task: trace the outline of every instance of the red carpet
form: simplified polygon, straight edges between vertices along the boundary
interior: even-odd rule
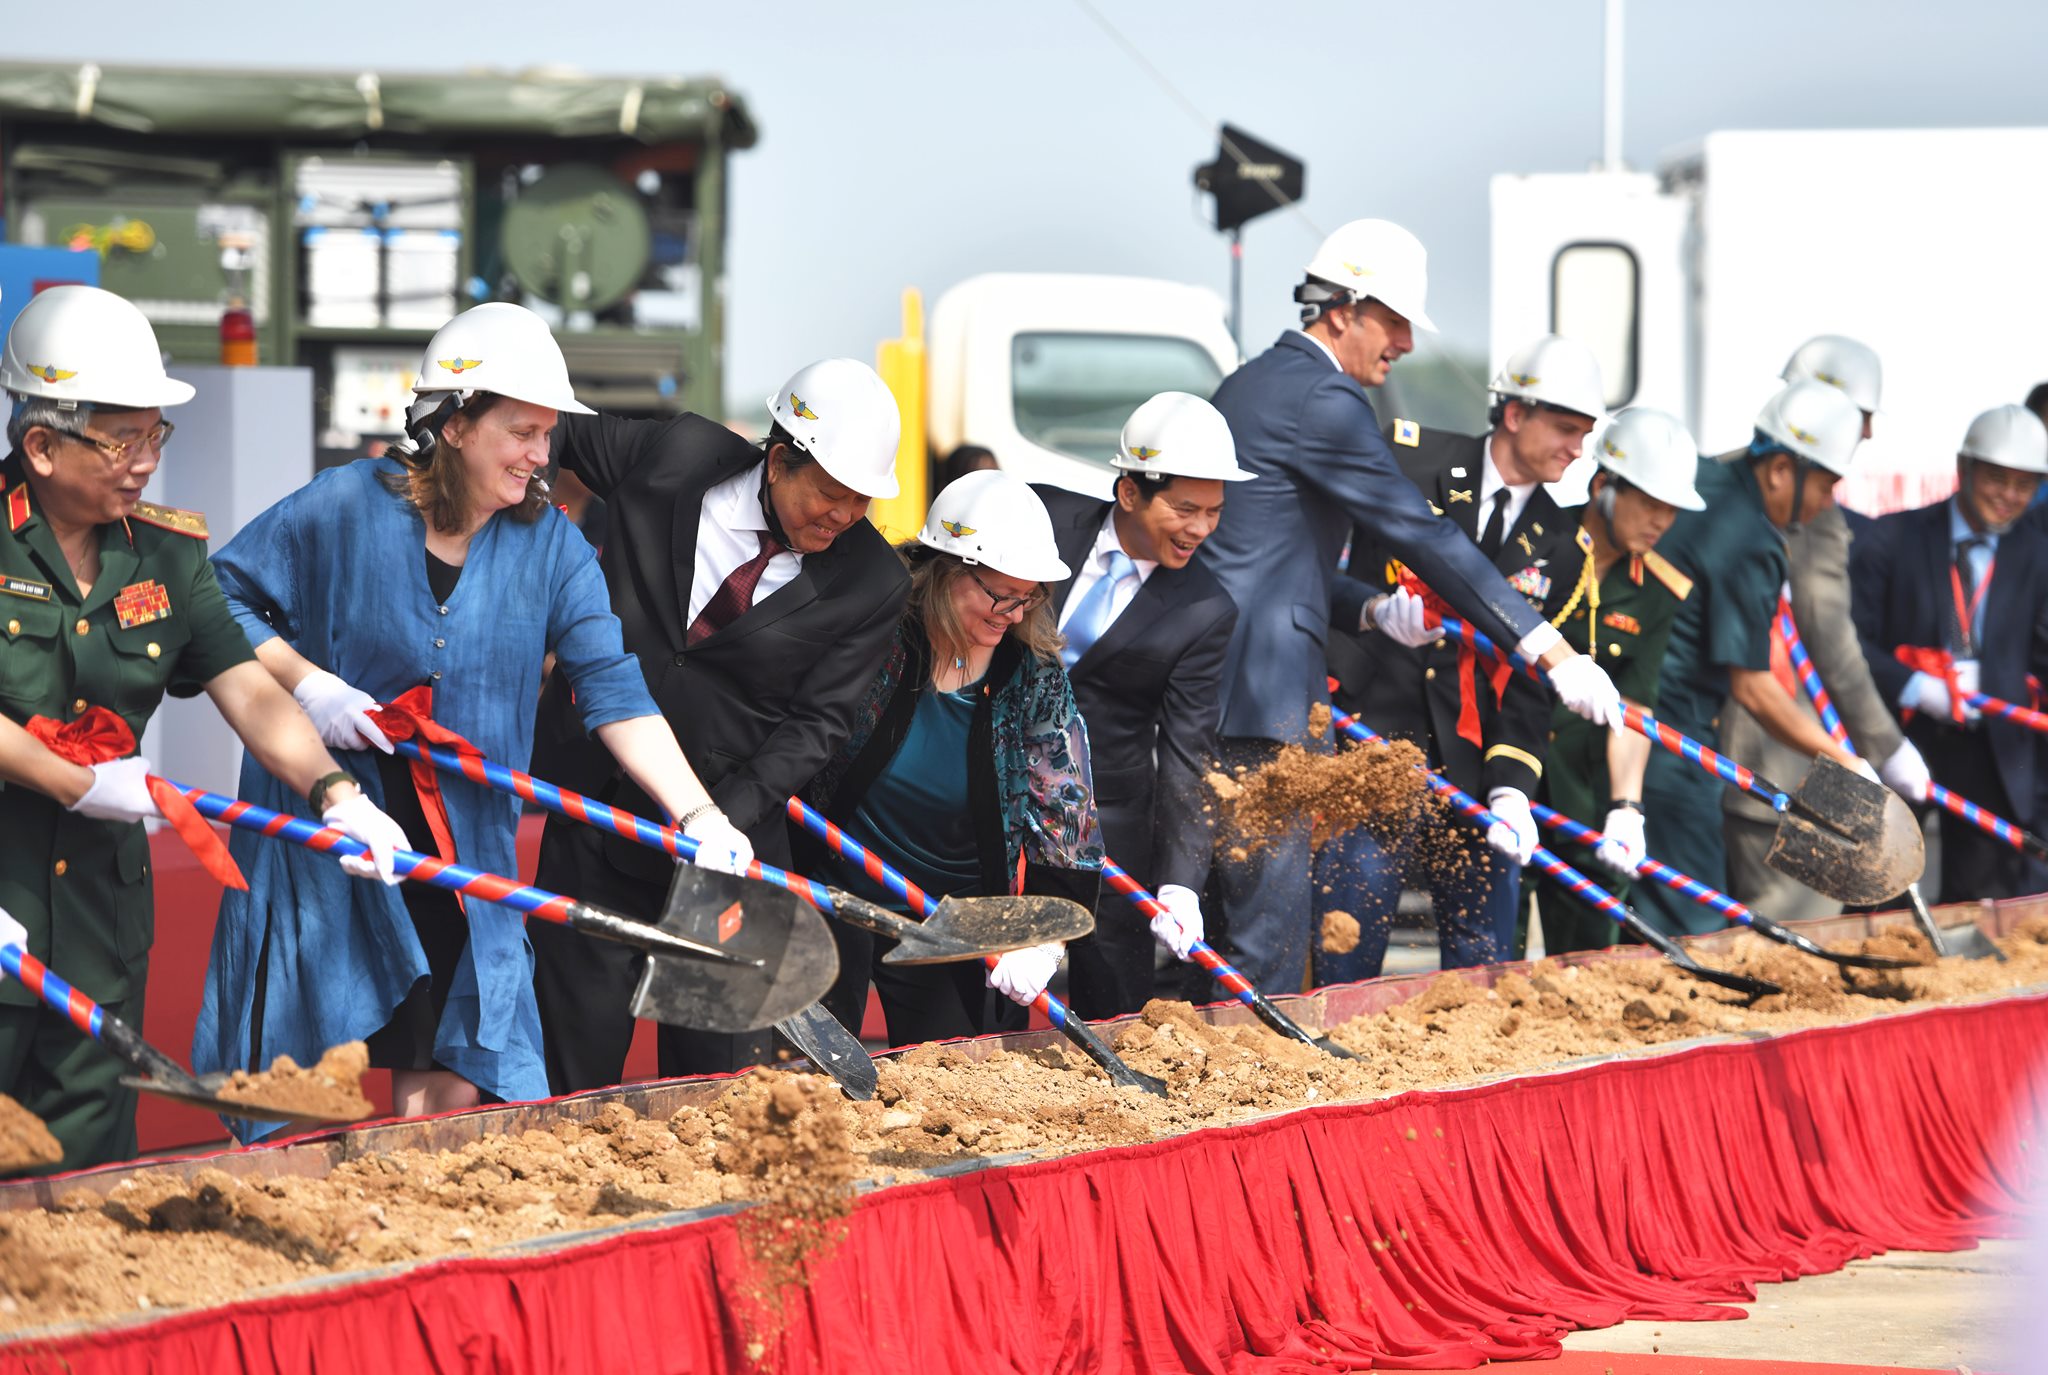
[[[298,1292],[36,1348],[0,1350],[0,1371],[807,1371],[899,1375],[903,1372],[1247,1372],[1467,1368],[1492,1360],[1551,1360],[1563,1333],[1639,1317],[1664,1321],[1733,1319],[1758,1282],[1826,1271],[1886,1248],[1953,1249],[1978,1236],[2011,1236],[2036,1150],[2008,1127],[2036,1119],[2035,1052],[2048,1041],[2048,998],[1937,1008],[1769,1039],[1718,1044],[1483,1086],[1305,1111],[1155,1143],[892,1188],[866,1197],[809,1290],[790,1291],[780,1332],[765,1325],[759,1285],[730,1216],[609,1236],[573,1249],[446,1262],[369,1282]],[[1615,1372],[1739,1368],[1724,1364],[1612,1357]],[[1551,1362],[1531,1372],[1609,1368]]]
[[[1573,1351],[1538,1365],[1520,1364],[1502,1369],[1502,1375],[1511,1369],[1521,1375],[1954,1375],[1954,1367],[1930,1368],[1889,1365],[1829,1364],[1773,1360],[1766,1361]]]

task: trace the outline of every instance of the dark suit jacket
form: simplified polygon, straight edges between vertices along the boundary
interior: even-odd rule
[[[1316,342],[1299,331],[1288,331],[1268,350],[1225,379],[1212,399],[1233,430],[1239,464],[1258,475],[1231,490],[1229,516],[1196,555],[1240,606],[1241,616],[1226,658],[1221,691],[1222,735],[1292,741],[1304,735],[1310,703],[1328,700],[1325,653],[1332,583],[1344,542],[1354,523],[1364,526],[1491,638],[1509,648],[1538,623],[1525,600],[1511,591],[1455,525],[1431,514],[1419,493],[1401,477],[1364,388],[1339,370]]]
[[[849,734],[853,710],[878,668],[909,591],[907,572],[877,530],[864,520],[845,532],[824,552],[804,555],[798,576],[694,648],[685,648],[697,531],[704,495],[715,484],[761,461],[761,450],[711,420],[688,413],[666,421],[563,414],[554,433],[552,456],[609,504],[610,524],[600,558],[627,649],[638,657],[652,695],[714,800],[767,858],[788,856],[784,803],[813,777]],[[543,691],[534,752],[534,773],[655,817],[654,804],[615,767],[602,745],[584,732],[567,683],[557,675]],[[604,850],[618,866],[652,879],[667,871],[662,854],[609,835]]]
[[[1886,702],[1895,709],[1912,672],[1893,655],[1897,646],[1952,647],[1956,620],[1951,573],[1950,500],[1881,517],[1856,537],[1851,549],[1852,613],[1871,674]],[[1980,684],[1983,693],[2025,705],[2029,701],[2028,673],[2043,674],[2048,661],[2043,628],[2037,621],[2048,571],[2048,532],[2024,518],[1999,540],[1991,586],[1986,594],[1983,643],[1979,646]],[[1999,775],[2014,806],[2033,814],[2011,818],[2028,826],[2045,813],[2036,789],[2048,783],[2038,761],[2043,737],[2017,724],[1987,717],[1972,729],[1989,742]],[[1906,732],[1920,747],[1938,780],[1944,777],[1942,753],[1935,736],[1948,728],[1918,712]]]
[[[1425,649],[1404,647],[1378,634],[1356,631],[1365,590],[1376,595],[1397,585],[1396,554],[1362,526],[1354,533],[1349,578],[1341,581],[1332,600],[1331,670],[1342,682],[1337,704],[1357,712],[1375,731],[1420,743],[1454,783],[1482,797],[1494,787],[1513,787],[1534,798],[1549,744],[1551,703],[1547,690],[1519,673],[1508,678],[1503,696],[1495,698],[1482,660],[1475,665],[1474,683],[1482,743],[1476,746],[1457,734],[1461,697],[1457,642],[1448,637]],[[1576,542],[1578,520],[1560,511],[1546,489],[1539,484],[1505,535],[1494,565],[1535,611],[1547,618],[1561,614],[1578,585],[1586,556]],[[1404,475],[1429,503],[1475,542],[1481,527],[1480,493],[1487,436],[1461,435],[1409,426],[1392,448]],[[1398,421],[1389,437],[1404,430]]]
[[[1213,844],[1213,818],[1204,809],[1204,773],[1217,762],[1218,680],[1239,610],[1210,572],[1194,561],[1182,569],[1156,568],[1125,609],[1068,673],[1088,731],[1098,811],[1111,857],[1153,888],[1173,882],[1201,892],[1208,875]],[[1113,508],[1111,503],[1049,486],[1035,487],[1052,517],[1060,558],[1078,573]],[[1054,615],[1062,613],[1073,586],[1071,577],[1054,589]]]

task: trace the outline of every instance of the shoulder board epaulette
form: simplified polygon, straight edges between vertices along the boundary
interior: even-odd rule
[[[1662,556],[1652,550],[1643,555],[1644,567],[1678,599],[1682,601],[1688,598],[1693,586],[1693,581]]]
[[[205,516],[201,513],[145,502],[138,502],[131,515],[132,519],[201,540],[210,538]]]
[[[1392,438],[1394,443],[1410,447],[1419,447],[1422,433],[1421,426],[1416,422],[1410,420],[1397,418],[1392,423]]]

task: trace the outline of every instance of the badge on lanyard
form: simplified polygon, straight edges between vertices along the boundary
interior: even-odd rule
[[[112,603],[121,629],[130,629],[166,618],[172,614],[167,589],[153,579],[123,587]]]

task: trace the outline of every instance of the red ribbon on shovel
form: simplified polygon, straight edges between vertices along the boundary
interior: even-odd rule
[[[1475,668],[1478,657],[1472,629],[1466,625],[1461,635],[1457,661],[1460,706],[1456,734],[1477,748],[1483,744],[1483,734],[1479,718]],[[1401,587],[1423,600],[1426,624],[1437,624],[1446,614],[1456,618],[1456,610],[1425,584],[1410,570],[1403,567],[1400,574]],[[1514,671],[1513,663],[1489,658],[1488,679],[1498,708]]]
[[[1952,654],[1942,649],[1900,645],[1894,650],[1895,658],[1904,665],[1916,671],[1926,673],[1943,681],[1948,693],[1951,719],[1957,724],[1964,724],[1966,720],[1963,711],[1965,696],[1960,688]]]
[[[68,724],[44,716],[32,716],[24,728],[54,753],[68,761],[88,767],[129,757],[136,752],[137,742],[127,722],[115,712],[95,705]],[[249,886],[220,837],[185,796],[160,777],[149,775],[146,780],[148,791],[158,809],[210,875],[226,887],[247,891]]]
[[[432,688],[424,683],[409,690],[389,703],[372,706],[367,713],[389,740],[395,742],[417,738],[480,758],[483,752],[461,736],[432,719]],[[436,768],[428,761],[416,758],[409,760],[409,771],[434,840],[436,856],[447,863],[459,862]]]

